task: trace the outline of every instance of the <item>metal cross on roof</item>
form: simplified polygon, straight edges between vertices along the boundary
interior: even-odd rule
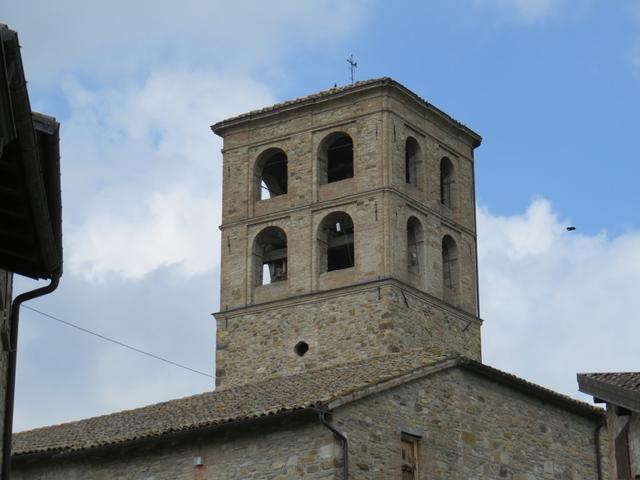
[[[350,64],[351,82],[352,83],[354,83],[354,74],[355,70],[357,67],[357,62],[354,61],[354,58],[352,53],[349,58],[346,61]]]

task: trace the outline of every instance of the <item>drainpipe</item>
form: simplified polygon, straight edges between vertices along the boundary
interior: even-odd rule
[[[318,410],[319,418],[321,423],[326,427],[340,440],[342,445],[343,461],[343,480],[348,480],[349,471],[348,468],[348,441],[346,437],[340,432],[334,428],[331,424],[327,422],[326,417],[327,411],[322,410]]]
[[[600,444],[600,432],[602,427],[606,425],[606,421],[600,421],[595,428],[594,435],[595,451],[596,455],[597,477],[598,480],[603,480],[602,468],[602,464]]]
[[[19,317],[20,307],[23,302],[51,293],[57,288],[61,276],[57,274],[52,277],[49,285],[42,287],[20,294],[14,300],[11,307],[10,326],[10,337],[8,363],[7,384],[5,404],[4,431],[2,459],[2,480],[9,480],[10,476],[12,442],[12,430],[14,403],[16,370],[17,352]]]

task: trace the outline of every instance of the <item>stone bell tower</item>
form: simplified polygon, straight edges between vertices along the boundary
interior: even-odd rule
[[[479,359],[481,354],[478,300],[474,183],[474,149],[480,145],[480,136],[393,80],[382,78],[336,88],[215,123],[212,131],[224,138],[221,285],[221,311],[215,314],[217,322],[217,383],[224,388],[268,377],[416,347],[435,347]]]

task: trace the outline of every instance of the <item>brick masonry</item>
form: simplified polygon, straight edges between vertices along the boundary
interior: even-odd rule
[[[285,374],[322,363],[339,362],[389,352],[407,345],[437,345],[480,359],[480,322],[477,316],[477,279],[474,193],[473,186],[473,150],[478,139],[397,88],[383,82],[374,88],[356,89],[347,95],[330,96],[328,100],[247,119],[235,125],[218,127],[217,132],[224,138],[221,285],[221,312],[215,315],[218,322],[217,385],[224,386],[257,378],[265,372]],[[337,210],[348,214],[354,222],[355,265],[347,269],[321,273],[320,268],[319,228],[324,217]],[[254,243],[259,233],[271,225],[283,229],[287,236],[288,277],[285,281],[256,287]],[[319,159],[323,139],[340,131],[348,134],[354,141],[354,178],[326,184],[319,182]],[[288,155],[288,194],[258,201],[260,184],[256,164],[262,153],[276,147]],[[458,252],[457,296],[443,304],[442,241],[446,234],[456,240]],[[418,274],[407,271],[407,221],[415,216],[425,233]],[[451,207],[440,204],[440,160],[445,156],[454,164],[455,180]],[[411,136],[419,147],[416,185],[405,181],[405,144]],[[410,321],[397,306],[399,283],[409,286],[403,290],[416,290],[414,308],[417,315]],[[310,355],[302,361],[293,357],[293,346],[303,335],[311,346]],[[335,291],[374,282],[369,293],[345,298]],[[395,280],[397,289],[389,289],[387,279]],[[430,305],[421,312],[415,305],[421,302]],[[411,332],[414,338],[401,338]],[[451,305],[457,313],[450,315]]]

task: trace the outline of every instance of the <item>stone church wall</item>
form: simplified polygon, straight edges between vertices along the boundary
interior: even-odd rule
[[[596,421],[587,419],[490,381],[473,373],[454,368],[401,386],[344,406],[335,413],[334,425],[349,437],[350,480],[401,479],[401,432],[419,436],[418,447],[419,479],[481,479],[542,480],[546,479],[597,480],[594,441]],[[606,458],[606,435],[603,431],[600,454]],[[607,479],[605,466],[603,473]]]
[[[269,306],[259,306],[252,310],[244,310],[236,315],[221,313],[217,315],[216,375],[218,385],[224,387],[257,381],[271,376],[325,366],[418,347],[426,348],[434,346],[480,360],[480,320],[398,282],[388,281],[357,287],[346,288],[336,292],[299,298],[295,304],[288,303],[284,309],[277,302]],[[295,348],[299,341],[309,345],[309,351],[302,357],[296,354]]]
[[[37,458],[31,461],[19,457],[13,460],[12,480],[230,480],[265,480],[269,479],[290,480],[302,478],[312,480],[333,480],[340,469],[340,451],[331,432],[314,416],[308,419],[265,424],[258,426],[216,431],[185,439],[135,446],[135,444],[99,451],[60,455],[50,458]],[[195,465],[199,456],[202,460],[202,466]]]

